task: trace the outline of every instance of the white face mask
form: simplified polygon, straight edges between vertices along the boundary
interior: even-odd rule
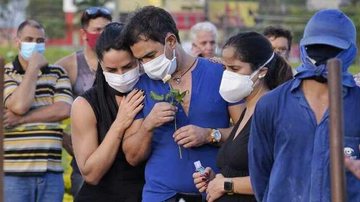
[[[120,75],[121,74],[112,73],[103,71],[104,76],[106,81],[111,87],[119,92],[124,93],[131,91],[139,79],[140,74],[139,71],[139,67],[137,67],[125,73]]]
[[[162,80],[166,77],[165,76],[173,74],[175,72],[177,65],[175,53],[175,48],[173,51],[173,57],[170,61],[165,55],[165,47],[164,49],[164,53],[153,59],[143,64],[143,67],[145,72],[151,79],[156,80]]]
[[[222,77],[220,88],[219,92],[223,99],[230,103],[235,103],[240,101],[249,95],[253,90],[253,86],[254,84],[252,80],[253,75],[255,75],[258,71],[258,70],[253,73],[254,74],[248,75],[243,75],[227,70],[225,70]]]
[[[273,59],[274,55],[274,52],[271,57],[262,65],[255,71],[250,75],[244,75],[240,74],[227,70],[224,71],[222,78],[219,92],[223,99],[230,103],[236,103],[242,100],[248,96],[250,95],[250,94],[253,90],[254,83],[252,79],[259,71]]]

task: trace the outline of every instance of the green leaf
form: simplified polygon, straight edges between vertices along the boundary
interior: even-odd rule
[[[187,90],[185,91],[180,94],[182,100],[184,98],[189,91]]]
[[[172,100],[171,101],[172,96],[170,92],[166,94],[165,97],[165,101],[168,102],[172,104],[171,102]]]
[[[152,91],[150,92],[150,96],[153,100],[158,101],[164,101],[164,95],[160,95]]]
[[[170,91],[171,94],[175,96],[179,94],[180,93],[178,89],[175,89],[171,88]]]
[[[180,94],[180,90],[177,95],[176,94],[175,98],[178,103],[182,103],[183,101],[183,99],[186,95],[188,91],[185,91],[181,93]]]

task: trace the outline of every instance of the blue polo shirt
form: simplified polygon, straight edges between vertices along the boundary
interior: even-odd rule
[[[195,172],[194,162],[200,160],[204,167],[210,167],[216,170],[216,157],[218,148],[211,145],[205,145],[198,147],[188,149],[182,148],[182,160],[179,156],[178,146],[175,142],[172,136],[175,130],[173,121],[155,129],[153,135],[151,153],[146,165],[145,172],[145,177],[146,181],[143,192],[143,201],[147,202],[163,201],[171,197],[180,192],[187,193],[199,193],[193,182],[192,174]],[[225,128],[229,127],[229,122],[228,103],[222,99],[219,93],[219,89],[223,71],[222,65],[211,62],[205,59],[199,58],[197,65],[192,72],[192,92],[188,117],[184,112],[183,108],[179,104],[176,119],[178,128],[191,124],[205,128]],[[165,94],[169,92],[170,88],[169,84],[159,81],[150,79],[145,73],[139,80],[136,87],[144,90],[146,95],[143,110],[139,113],[137,118],[142,118],[148,115],[156,102],[150,96],[151,90],[159,94]]]
[[[257,104],[253,118],[249,143],[249,167],[252,186],[258,201],[306,201],[319,202],[331,200],[330,182],[329,131],[329,113],[328,109],[318,125],[316,119],[300,87],[301,80],[295,78],[265,95],[261,98]],[[352,159],[359,159],[360,129],[360,87],[343,87],[344,133],[344,149]],[[360,180],[356,179],[349,171],[346,172],[347,184],[347,191],[348,201],[360,201]]]

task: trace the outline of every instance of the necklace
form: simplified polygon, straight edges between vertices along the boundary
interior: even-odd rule
[[[182,73],[178,76],[174,76],[173,80],[177,83],[175,84],[180,84],[181,82],[181,78],[192,68],[195,63],[196,63],[197,59],[195,59],[193,63],[190,65],[188,69],[187,69]]]

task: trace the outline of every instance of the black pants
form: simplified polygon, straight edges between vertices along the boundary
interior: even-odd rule
[[[203,199],[201,194],[189,194],[181,193],[177,193],[176,195],[164,201],[167,202],[203,202],[206,200],[204,199]]]

